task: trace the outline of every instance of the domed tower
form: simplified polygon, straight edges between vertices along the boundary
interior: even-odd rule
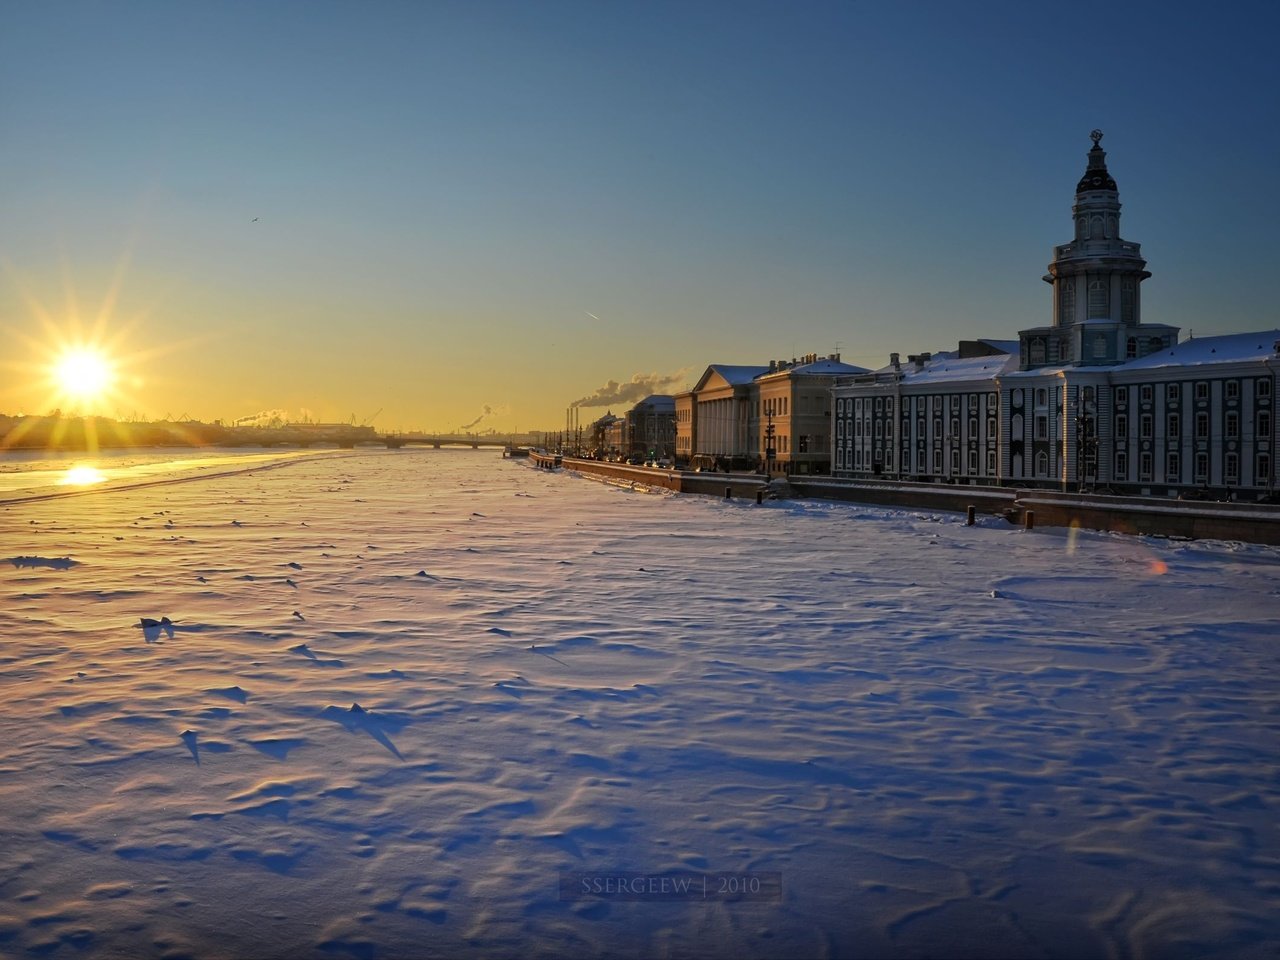
[[[1140,283],[1150,276],[1139,245],[1119,237],[1120,207],[1117,186],[1106,166],[1106,154],[1100,146],[1102,131],[1094,130],[1085,173],[1077,184],[1073,214],[1076,238],[1057,247],[1044,279],[1054,287],[1053,325],[1021,332],[1023,370],[1049,365],[1102,365],[1120,363],[1177,343],[1177,327],[1141,323]]]
[[[1119,234],[1120,204],[1116,183],[1106,167],[1106,154],[1099,144],[1103,133],[1095,129],[1091,135],[1094,144],[1088,154],[1088,166],[1077,186],[1073,211],[1075,237],[1073,241],[1056,247],[1054,258],[1044,279],[1054,286],[1054,327],[1064,327],[1086,321],[1108,321],[1128,326],[1141,323],[1140,283],[1150,276],[1138,244],[1123,240]]]

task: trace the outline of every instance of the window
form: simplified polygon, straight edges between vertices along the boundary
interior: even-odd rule
[[[887,415],[892,416],[894,409],[894,399],[890,397],[885,399],[885,411]]]
[[[933,422],[933,439],[936,441],[940,441],[943,435],[942,420],[939,418],[935,418]]]
[[[1123,386],[1115,388],[1115,400],[1118,405],[1123,405],[1127,403],[1128,395],[1128,388]]]
[[[1167,421],[1167,436],[1170,441],[1177,441],[1180,434],[1180,416],[1176,413],[1169,413]]]
[[[1142,452],[1140,455],[1140,473],[1139,480],[1149,481],[1152,477],[1152,456],[1150,452]]]
[[[995,417],[989,417],[987,420],[987,439],[993,441],[996,439],[997,431],[997,422]]]
[[[971,475],[976,475],[978,471],[978,455],[976,450],[970,450],[968,457],[968,470]]]
[[[1122,284],[1121,293],[1121,320],[1126,323],[1131,323],[1135,320],[1136,291],[1135,282],[1131,279],[1125,279]]]
[[[1035,473],[1037,477],[1048,477],[1048,457],[1046,453],[1042,451],[1036,455],[1035,464]]]
[[[1029,365],[1034,366],[1038,366],[1042,365],[1046,362],[1045,343],[1043,339],[1039,338],[1035,338],[1030,341],[1029,352]]]
[[[1228,400],[1238,399],[1239,395],[1239,381],[1235,380],[1228,380],[1225,384],[1225,395]]]
[[[1153,387],[1149,384],[1145,384],[1140,387],[1140,399],[1142,403],[1150,403],[1153,399]]]
[[[993,476],[996,472],[996,455],[995,451],[988,451],[987,456],[987,473]]]
[[[1259,453],[1256,458],[1255,479],[1255,483],[1260,485],[1266,482],[1270,479],[1270,471],[1271,459],[1269,454],[1265,453]]]
[[[1127,452],[1121,451],[1116,453],[1115,460],[1115,476],[1117,480],[1125,480],[1127,477]]]
[[[1102,280],[1094,280],[1089,283],[1088,292],[1088,315],[1090,319],[1106,318],[1108,314],[1108,294],[1106,282]],[[1105,338],[1103,338],[1103,348],[1105,352]]]
[[[883,420],[877,419],[874,426],[874,435],[876,440],[882,439],[883,435]]]
[[[1048,435],[1048,431],[1047,427],[1048,419],[1045,415],[1039,415],[1035,417],[1035,439],[1046,439]]]
[[[1209,383],[1202,381],[1195,383],[1195,400],[1207,400],[1209,397]]]
[[[1260,398],[1271,396],[1271,381],[1268,379],[1259,379],[1256,384],[1256,396]]]
[[[1200,440],[1207,439],[1209,435],[1209,416],[1207,412],[1196,412],[1195,427],[1195,437]]]
[[[1177,403],[1179,399],[1180,393],[1179,384],[1168,384],[1166,388],[1166,400],[1168,404]]]
[[[875,412],[879,414],[883,412],[883,398],[877,397],[875,400]]]
[[[843,448],[837,446],[836,455],[836,465],[837,469],[843,469],[844,465],[844,453]]]
[[[956,417],[952,417],[950,421],[950,439],[957,441],[960,439],[960,420]]]
[[[917,420],[917,439],[923,439],[926,433],[926,424],[925,419],[921,418]]]
[[[960,407],[960,397],[957,395],[952,395],[950,399],[950,407],[952,412],[955,413],[959,411]]]
[[[1225,483],[1229,484],[1237,484],[1239,481],[1239,454],[1234,452],[1230,452],[1225,455],[1224,470]]]
[[[942,470],[942,455],[940,450],[935,450],[933,456],[933,474],[941,474]]]
[[[1103,334],[1099,333],[1094,336],[1093,340],[1092,355],[1094,359],[1104,359],[1107,355],[1107,337]]]
[[[837,438],[843,438],[845,434],[845,421],[842,419],[837,420]]]
[[[952,449],[950,459],[951,463],[951,473],[957,476],[960,472],[960,451]]]
[[[1256,438],[1259,440],[1269,440],[1271,435],[1271,415],[1269,411],[1264,410],[1257,413]]]
[[[1237,439],[1239,436],[1239,415],[1237,411],[1230,411],[1226,414],[1225,425],[1225,436],[1229,439]]]
[[[1153,416],[1148,413],[1143,413],[1140,419],[1140,437],[1143,439],[1150,439],[1153,435]]]
[[[1195,455],[1195,461],[1194,478],[1195,482],[1206,482],[1208,475],[1208,453],[1200,452]]]
[[[1035,399],[1036,406],[1043,407],[1047,405],[1047,389],[1041,388],[1036,390]]]
[[[976,417],[971,417],[968,422],[969,433],[968,434],[968,439],[972,442],[978,440],[978,421]]]
[[[1176,452],[1171,452],[1167,454],[1166,474],[1166,481],[1173,483],[1179,482],[1180,477],[1180,455]]]
[[[858,437],[862,437],[862,420],[858,419],[853,422],[854,430],[854,435]]]
[[[855,467],[861,468],[862,454],[861,449],[856,449],[854,452],[854,461]]]
[[[844,399],[838,399],[836,404],[837,410],[837,415],[843,415],[844,411],[844,406],[845,402]]]

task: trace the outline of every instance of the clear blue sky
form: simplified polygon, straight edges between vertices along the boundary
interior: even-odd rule
[[[1124,206],[1122,234],[1142,244],[1153,276],[1144,286],[1144,317],[1206,334],[1277,326],[1271,280],[1280,251],[1279,9],[1275,3],[1087,5],[967,2],[862,3],[2,2],[0,7],[0,325],[6,333],[0,412],[38,411],[50,397],[34,378],[51,334],[106,315],[98,334],[122,361],[115,408],[214,419],[274,409],[340,420],[384,409],[379,426],[455,427],[491,408],[481,427],[555,426],[567,404],[608,382],[654,373],[692,381],[708,362],[750,363],[841,346],[846,360],[880,366],[890,351],[941,350],[968,336],[1007,337],[1050,320],[1049,287],[1040,281],[1054,244],[1071,239],[1070,206],[1093,128],[1100,127]]]

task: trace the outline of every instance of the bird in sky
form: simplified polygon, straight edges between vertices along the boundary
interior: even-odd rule
[[[250,221],[253,222],[258,222],[260,218],[259,217],[255,217]]]

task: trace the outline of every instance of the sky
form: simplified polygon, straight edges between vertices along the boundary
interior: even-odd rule
[[[384,429],[554,430],[579,399],[584,422],[650,389],[686,389],[710,363],[751,363],[838,350],[848,362],[880,367],[891,353],[953,348],[960,338],[1005,337],[1052,320],[1049,287],[1041,282],[1054,245],[1072,239],[1070,208],[1094,128],[1100,128],[1123,206],[1121,235],[1141,244],[1153,277],[1143,285],[1143,318],[1206,335],[1280,326],[1269,285],[1280,246],[1280,125],[1276,125],[1280,7],[1243,1],[1216,7],[1126,3],[1091,9],[1017,2],[272,2],[0,2],[0,413],[43,413],[55,407],[110,415],[233,420],[275,410],[291,418],[367,422]],[[84,340],[110,356],[113,375],[97,396],[72,396],[48,374],[60,351]]]

